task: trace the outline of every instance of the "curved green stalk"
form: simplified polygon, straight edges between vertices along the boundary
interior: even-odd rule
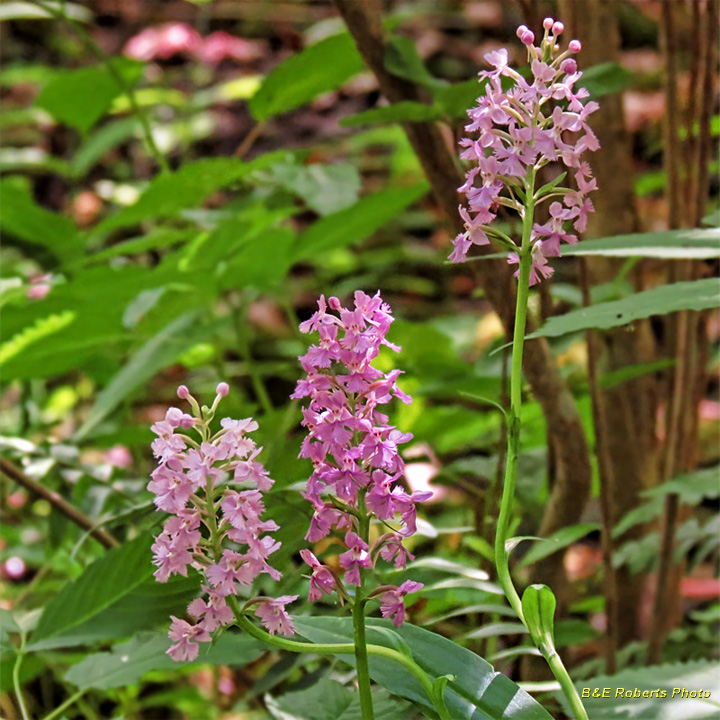
[[[506,548],[518,466],[522,400],[522,364],[529,292],[529,281],[532,268],[532,254],[531,237],[536,203],[535,190],[535,179],[536,169],[532,168],[528,174],[525,191],[526,199],[523,221],[522,244],[519,254],[519,272],[515,320],[513,337],[510,382],[510,407],[507,418],[508,426],[508,443],[505,475],[495,542],[495,562],[499,581],[512,607],[524,625],[528,626],[523,612],[521,599],[513,583],[509,567],[509,554]],[[554,647],[543,646],[539,647],[573,710],[576,720],[588,720],[587,713],[568,673]]]
[[[355,651],[355,643],[316,643],[304,642],[271,635],[256,625],[242,613],[237,600],[234,596],[228,596],[227,601],[235,615],[236,624],[239,628],[258,640],[282,650],[293,652],[332,655],[353,655]],[[401,665],[419,681],[438,712],[441,720],[452,720],[443,703],[435,702],[433,683],[423,669],[409,657],[397,651],[387,647],[370,644],[366,645],[367,655],[380,657],[394,661]]]
[[[24,634],[21,638],[21,647],[17,653],[15,662],[13,666],[12,678],[13,680],[13,686],[18,704],[23,720],[29,720],[29,716],[25,704],[20,681],[20,670],[24,656]]]

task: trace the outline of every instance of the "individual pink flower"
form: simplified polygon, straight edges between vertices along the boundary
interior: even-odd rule
[[[301,549],[300,555],[305,563],[311,567],[312,573],[310,580],[310,586],[308,598],[311,602],[319,599],[325,594],[329,595],[335,590],[337,582],[335,577],[330,569],[326,566],[320,563],[316,556],[309,549]]]
[[[199,625],[193,625],[172,615],[171,618],[171,625],[168,635],[171,641],[175,643],[165,652],[177,661],[193,661],[198,657],[199,651],[199,647],[198,642],[209,642],[211,639],[210,635],[204,628]]]
[[[508,52],[503,49],[489,53],[484,58],[494,69],[478,73],[485,87],[475,106],[467,111],[470,121],[464,128],[469,135],[461,139],[461,158],[472,163],[466,174],[466,181],[458,190],[465,195],[468,208],[460,207],[460,213],[465,230],[456,237],[450,259],[454,262],[464,262],[472,245],[487,245],[489,234],[505,247],[513,241],[491,225],[502,204],[515,210],[523,217],[525,211],[523,194],[536,193],[534,179],[536,172],[550,162],[561,162],[576,180],[576,189],[557,184],[536,197],[536,206],[550,198],[558,198],[550,204],[550,219],[546,224],[534,223],[531,236],[533,263],[530,279],[531,285],[553,274],[547,258],[561,255],[560,241],[575,244],[578,238],[565,228],[572,222],[574,231],[584,232],[593,204],[586,195],[597,188],[589,167],[581,159],[582,153],[599,149],[599,142],[587,122],[588,116],[599,108],[596,102],[587,100],[588,90],[575,87],[581,76],[576,61],[568,56],[580,51],[580,42],[571,41],[566,52],[561,52],[558,44],[564,25],[549,18],[544,23],[545,32],[539,47],[534,46],[535,36],[526,26],[519,26],[517,35],[528,50],[531,78],[527,80],[508,65]],[[510,251],[509,263],[519,263],[518,254]],[[513,85],[508,90],[500,80]]]
[[[261,621],[271,635],[280,634],[287,636],[291,636],[295,633],[295,629],[289,616],[285,608],[286,605],[296,600],[298,596],[281,596],[277,598],[267,598],[262,600],[258,605],[255,611],[256,615]]]
[[[415,582],[411,580],[407,580],[398,587],[390,590],[384,593],[381,600],[381,613],[384,618],[392,618],[392,622],[396,627],[400,627],[404,622],[406,610],[404,602],[404,598],[407,594],[418,591],[423,587],[422,583]]]
[[[358,586],[361,584],[360,573],[360,568],[370,568],[372,565],[372,560],[368,551],[368,544],[364,541],[354,532],[348,532],[345,536],[345,545],[349,548],[345,553],[340,554],[338,558],[340,566],[347,571],[344,577],[344,581],[348,584]]]

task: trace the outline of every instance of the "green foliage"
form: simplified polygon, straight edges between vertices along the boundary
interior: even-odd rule
[[[410,646],[414,660],[434,679],[451,673],[457,678],[448,684],[445,694],[446,703],[452,717],[456,720],[501,719],[511,712],[517,720],[547,720],[551,717],[542,707],[508,678],[497,672],[484,660],[473,653],[442,637],[417,627],[407,624],[394,631]],[[418,681],[392,661],[371,657],[370,670],[373,680],[391,692],[429,709],[429,701]],[[294,618],[298,633],[314,642],[347,642],[352,636],[352,625],[349,618]],[[389,630],[393,626],[387,621],[373,620],[368,622],[368,643],[388,646],[386,635],[375,631],[375,627]],[[353,664],[354,658],[346,657],[347,662]]]
[[[685,310],[693,310],[698,311],[717,307],[720,303],[720,286],[714,277],[700,280],[670,284],[639,292],[620,300],[602,303],[570,312],[564,315],[550,318],[539,330],[526,336],[530,339],[541,337],[557,337],[570,333],[590,329],[608,329],[625,325],[655,315],[667,314]]]
[[[65,680],[83,690],[92,688],[101,690],[132,685],[140,681],[149,671],[178,670],[188,666],[202,664],[244,666],[256,660],[265,651],[259,642],[245,635],[226,631],[211,645],[202,645],[199,657],[194,663],[178,662],[170,658],[166,653],[170,643],[166,632],[139,632],[131,640],[115,645],[111,652],[106,652],[91,654],[75,665],[65,674]]]
[[[386,106],[374,108],[345,118],[339,123],[344,127],[352,127],[364,125],[371,125],[392,123],[421,122],[434,121],[441,117],[440,112],[432,106],[412,101],[405,101]]]
[[[270,697],[266,699],[268,709],[275,720],[362,720],[359,701],[355,691],[333,680],[322,678],[310,688],[288,693],[280,697]],[[376,720],[400,720],[407,716],[407,706],[381,693],[373,693],[373,702]]]
[[[114,69],[99,65],[61,73],[44,86],[36,101],[37,106],[47,111],[56,121],[72,126],[84,135],[108,111],[114,99],[124,92],[125,87],[132,86],[139,80],[144,68],[143,63],[122,57],[110,60]],[[122,86],[118,81],[118,76],[122,81]]]
[[[695,691],[702,689],[716,691],[720,663],[700,661],[681,664],[665,665],[626,670],[616,675],[598,677],[589,682],[576,683],[581,693],[584,688],[590,689],[590,697],[583,700],[592,720],[606,720],[632,717],[641,720],[711,720],[717,717],[717,704],[713,698],[699,698],[681,697],[680,690]],[[618,688],[630,692],[630,697],[617,697]],[[602,688],[609,688],[609,697],[602,698]],[[636,689],[641,697],[631,696]],[[665,692],[666,696],[658,697],[658,691]],[[599,696],[593,697],[595,690]],[[655,697],[649,696],[654,691]]]
[[[695,228],[613,236],[608,238],[588,239],[575,246],[563,249],[563,255],[625,257],[645,257],[665,259],[708,259],[720,257],[720,228],[703,229]]]
[[[608,62],[595,65],[583,71],[582,77],[578,82],[578,86],[586,88],[589,92],[592,98],[596,99],[606,95],[620,92],[626,89],[633,78],[633,74],[619,63],[615,62]]]
[[[93,639],[120,637],[144,626],[148,616],[155,624],[159,617],[167,618],[169,608],[179,613],[200,587],[197,578],[186,579],[180,578],[161,587],[152,578],[151,550],[152,537],[144,535],[108,552],[90,565],[81,576],[52,598],[42,612],[28,649],[34,650],[77,645]],[[162,607],[152,615],[153,608],[159,601]],[[123,626],[118,621],[123,614],[127,618]]]
[[[263,121],[294,109],[323,93],[336,89],[363,69],[363,63],[349,34],[342,33],[324,39],[306,48],[301,52],[292,56],[278,66],[267,76],[258,90],[250,99],[249,108],[257,121]]]
[[[526,567],[576,542],[591,532],[596,531],[600,529],[600,523],[582,523],[562,528],[554,533],[549,537],[545,539],[541,539],[523,556],[520,566]]]

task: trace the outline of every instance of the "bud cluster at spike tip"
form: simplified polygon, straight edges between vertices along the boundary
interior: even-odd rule
[[[190,603],[187,613],[198,621],[194,624],[173,616],[169,636],[173,643],[167,653],[176,660],[195,660],[199,651],[198,642],[209,642],[214,631],[233,622],[234,615],[225,598],[237,594],[238,585],[249,587],[257,576],[265,573],[277,581],[282,575],[268,564],[268,558],[281,545],[268,534],[279,528],[273,520],[260,520],[264,510],[262,493],[271,488],[274,482],[256,459],[261,450],[246,434],[259,428],[255,420],[223,418],[219,430],[212,435],[209,424],[221,399],[229,393],[228,383],[219,383],[212,409],[202,409],[184,385],[178,388],[178,398],[190,401],[193,416],[173,407],[167,410],[165,420],[155,423],[151,429],[158,437],[152,442],[152,450],[159,463],[148,486],[157,508],[171,514],[152,547],[157,581],[166,582],[173,574],[187,576],[189,566],[204,574],[203,596]],[[256,614],[271,633],[293,634],[294,629],[284,607],[297,596],[284,596],[276,599],[264,598],[253,602]],[[198,438],[185,434],[181,430],[194,430]]]
[[[464,129],[473,136],[461,139],[462,158],[474,163],[466,174],[466,181],[459,189],[466,197],[468,206],[458,208],[466,229],[456,237],[450,259],[454,262],[464,262],[472,245],[487,245],[492,231],[488,226],[496,217],[501,204],[524,216],[524,205],[519,195],[527,189],[528,174],[551,162],[562,162],[575,180],[575,188],[557,186],[537,201],[551,200],[548,222],[534,224],[531,235],[533,264],[530,279],[531,286],[554,273],[546,258],[561,256],[560,242],[577,243],[575,232],[585,232],[588,213],[595,209],[587,195],[597,187],[588,164],[581,161],[582,153],[599,149],[599,142],[587,123],[588,116],[599,108],[596,102],[587,100],[588,90],[574,87],[582,74],[571,56],[582,49],[579,41],[573,39],[562,53],[557,41],[565,28],[562,23],[547,17],[543,23],[544,35],[540,45],[535,47],[535,34],[524,25],[518,27],[517,36],[527,48],[532,74],[530,82],[508,65],[508,52],[505,48],[485,54],[485,60],[495,69],[478,73],[485,88],[476,105],[468,111],[470,121]],[[503,91],[502,77],[512,81],[513,87]],[[519,263],[518,253],[509,253],[509,263]],[[571,222],[573,230],[565,228]]]
[[[397,385],[399,369],[384,373],[371,365],[383,345],[397,352],[399,348],[388,341],[386,335],[393,320],[390,307],[382,301],[379,291],[374,297],[357,291],[352,309],[343,307],[337,298],[320,296],[317,313],[299,326],[303,333],[317,332],[320,340],[298,359],[307,375],[299,381],[292,399],[310,398],[309,406],[303,409],[303,424],[308,431],[299,456],[312,460],[313,471],[303,495],[313,506],[314,512],[306,539],[313,543],[324,538],[334,529],[341,532],[346,550],[339,555],[338,562],[344,573],[342,580],[307,549],[300,553],[312,570],[309,599],[315,600],[335,590],[343,598],[344,584],[358,586],[361,582],[361,571],[373,568],[380,558],[402,569],[413,556],[403,547],[402,540],[416,532],[416,503],[429,499],[433,493],[419,492],[407,493],[398,482],[404,475],[404,464],[397,447],[413,437],[389,424],[388,416],[378,409],[396,397],[406,404],[412,401]],[[400,529],[385,533],[371,547],[359,534],[359,514],[388,524],[399,516]],[[386,606],[394,608],[393,620],[398,627],[404,619],[404,609],[400,612],[398,599],[405,595],[397,588],[389,588]],[[418,582],[404,588],[409,593],[422,587]]]

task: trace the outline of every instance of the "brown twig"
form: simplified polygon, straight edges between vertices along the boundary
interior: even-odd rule
[[[57,493],[48,489],[26,475],[10,461],[0,458],[0,471],[9,478],[25,488],[33,494],[48,501],[52,506],[105,547],[109,549],[121,545],[118,541],[103,529],[95,526],[92,521],[77,508],[69,503]]]
[[[262,121],[255,124],[243,139],[234,154],[234,157],[243,158],[249,151],[255,142],[263,133],[267,125],[266,121]]]
[[[613,563],[614,544],[612,535],[615,522],[613,508],[613,503],[615,496],[615,480],[613,466],[609,453],[609,442],[604,399],[598,381],[597,358],[600,352],[596,331],[588,330],[586,336],[588,351],[588,377],[595,430],[595,452],[598,462],[600,482],[600,501],[602,521],[602,547],[607,626],[605,650],[606,674],[613,675],[617,668],[616,655],[618,648],[618,606],[617,577]],[[580,258],[580,275],[583,304],[586,308],[591,305],[589,273],[586,258]]]

